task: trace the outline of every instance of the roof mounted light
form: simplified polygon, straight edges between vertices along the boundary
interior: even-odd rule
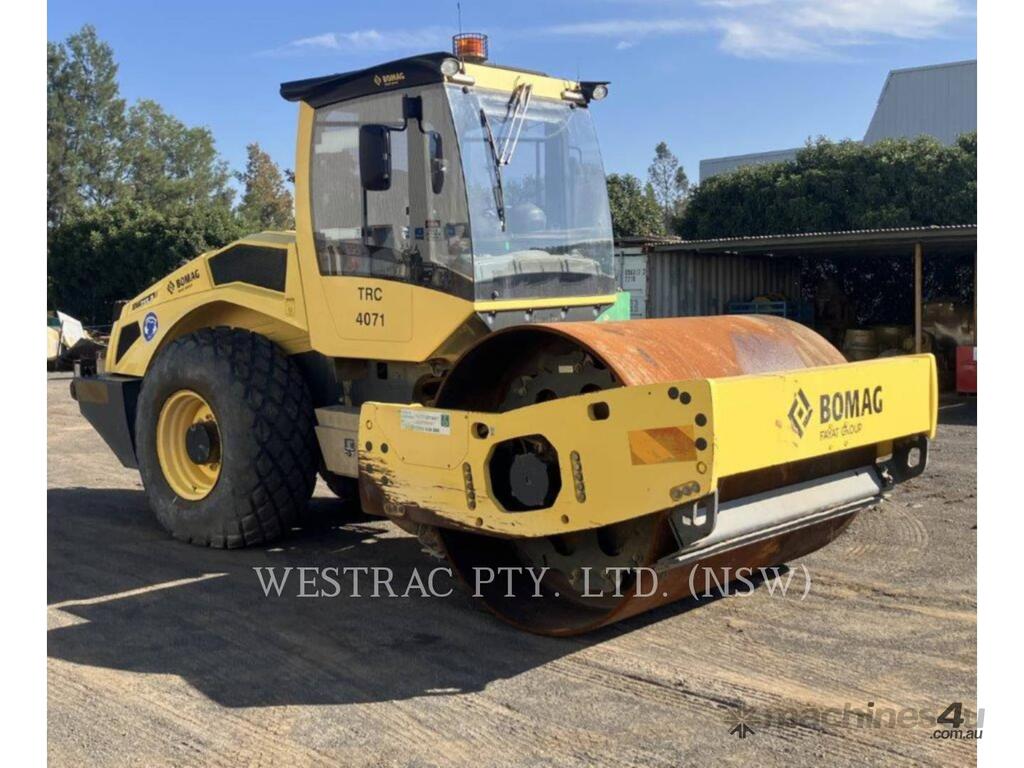
[[[440,72],[447,77],[452,77],[458,74],[461,69],[461,64],[456,58],[446,58],[440,63]]]
[[[608,94],[608,81],[580,81],[580,88],[587,102],[594,100],[603,100]]]
[[[463,60],[478,63],[486,61],[488,57],[488,40],[486,34],[474,33],[461,33],[453,36],[453,54]]]

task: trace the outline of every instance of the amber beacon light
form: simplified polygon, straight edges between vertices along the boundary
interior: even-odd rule
[[[486,34],[474,33],[461,33],[453,36],[453,51],[454,55],[464,60],[474,62],[482,62],[488,59],[488,42]]]

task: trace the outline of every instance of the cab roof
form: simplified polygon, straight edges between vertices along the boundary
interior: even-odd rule
[[[280,95],[290,102],[302,101],[315,108],[342,101],[386,91],[444,82],[445,78],[439,67],[443,60],[456,57],[447,52],[433,52],[388,62],[365,69],[283,83],[280,87]],[[485,63],[475,65],[526,73],[543,77],[548,77],[542,73]]]

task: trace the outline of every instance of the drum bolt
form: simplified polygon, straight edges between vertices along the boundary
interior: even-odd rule
[[[682,485],[674,487],[670,490],[670,496],[673,500],[677,501],[687,496],[691,496],[700,491],[700,485],[696,482],[689,482]]]

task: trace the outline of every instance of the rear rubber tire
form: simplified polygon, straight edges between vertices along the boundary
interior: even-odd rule
[[[268,339],[246,330],[219,327],[204,329],[175,340],[161,352],[144,378],[138,407],[136,439],[140,472],[148,500],[159,522],[177,539],[201,546],[232,548],[262,544],[278,539],[296,524],[313,491],[319,455],[314,429],[314,412],[309,390],[298,366]],[[193,390],[210,403],[223,442],[219,477],[207,496],[191,502],[175,494],[164,475],[156,449],[157,423],[163,404],[171,394],[184,389]]]
[[[331,472],[321,465],[318,473],[333,494],[341,501],[347,504],[353,504],[357,510],[360,503],[359,495],[358,482],[355,478],[344,476]]]

